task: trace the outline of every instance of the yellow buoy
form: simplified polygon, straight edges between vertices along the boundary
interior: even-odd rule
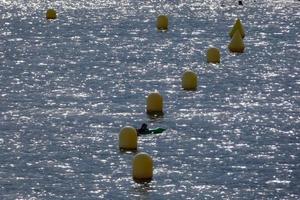
[[[153,161],[151,157],[146,153],[141,152],[141,153],[136,154],[133,159],[132,166],[132,172],[133,180],[138,183],[146,183],[151,181],[153,176]]]
[[[245,48],[243,40],[241,36],[241,35],[238,30],[234,33],[234,34],[230,43],[228,47],[231,52],[239,53],[243,53],[244,52],[244,48]]]
[[[161,96],[159,92],[153,92],[149,94],[147,100],[147,113],[150,114],[156,114],[160,115],[163,114],[163,97]]]
[[[57,18],[56,11],[53,9],[48,9],[46,13],[46,18],[49,19],[56,19]]]
[[[212,47],[208,49],[207,52],[207,62],[212,63],[220,63],[220,52],[218,48]]]
[[[234,25],[231,29],[229,33],[230,37],[232,38],[234,34],[238,29],[243,39],[245,37],[245,33],[244,28],[240,20],[241,19],[237,19]]]
[[[157,24],[156,22],[157,29],[162,30],[167,30],[168,28],[168,17],[165,15],[161,15],[157,17]]]
[[[137,150],[137,133],[136,129],[130,126],[125,126],[127,127],[122,128],[119,134],[119,146],[120,150]]]
[[[182,88],[185,90],[196,90],[197,88],[197,84],[198,80],[197,76],[193,71],[189,70],[188,70],[184,72],[182,76]]]

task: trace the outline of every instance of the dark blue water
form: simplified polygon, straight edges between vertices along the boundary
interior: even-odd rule
[[[244,6],[238,6],[236,1],[224,0],[150,1],[116,0],[70,1],[0,0],[0,7],[0,195],[0,199],[194,199],[300,199],[300,189],[300,99],[300,64],[299,60],[300,40],[299,34],[300,16],[299,1],[244,0]],[[149,153],[154,161],[154,180],[148,185],[135,184],[131,177],[131,164],[134,153],[120,153],[118,147],[118,135],[121,128],[127,125],[138,127],[145,121],[151,127],[168,128],[163,134],[139,137],[139,151]],[[246,32],[245,43],[246,48],[244,54],[230,54],[227,47],[230,40],[228,33],[237,16],[241,19]],[[164,98],[164,117],[152,119],[145,114],[146,98],[149,93],[158,90]],[[183,91],[181,87],[181,75],[188,68],[197,73],[199,82],[198,91]],[[206,51],[209,46],[215,46],[221,50],[221,65],[206,64]],[[170,22],[169,31],[162,33],[155,29],[156,16],[167,13]],[[52,21],[45,20],[45,12],[50,7],[56,8],[59,19]]]

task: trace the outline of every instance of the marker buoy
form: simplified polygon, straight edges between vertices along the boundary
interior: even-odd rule
[[[163,114],[163,97],[161,96],[159,92],[153,92],[149,94],[147,100],[147,113],[150,114],[156,114],[160,115]]]
[[[56,19],[57,17],[56,11],[53,9],[48,9],[46,13],[46,18],[49,19]]]
[[[234,34],[237,30],[239,31],[243,39],[245,37],[245,33],[244,28],[240,20],[241,19],[237,19],[234,25],[231,29],[229,33],[230,37],[232,38]]]
[[[228,47],[231,52],[238,53],[243,53],[244,51],[245,46],[241,35],[239,31],[237,30],[234,34],[230,43]]]
[[[212,47],[208,49],[207,52],[207,62],[210,63],[220,63],[220,52],[218,48]]]
[[[136,154],[133,159],[132,166],[132,174],[133,180],[137,183],[146,183],[151,181],[153,176],[153,161],[151,157],[146,153],[141,152],[141,153]]]
[[[136,129],[130,126],[125,126],[127,127],[122,128],[119,134],[119,146],[120,150],[137,150],[137,133]]]
[[[197,88],[197,84],[198,80],[197,76],[193,71],[189,70],[188,70],[184,72],[182,76],[182,88],[185,90],[196,90]]]
[[[168,28],[168,17],[165,15],[161,15],[157,17],[157,20],[156,25],[158,30],[167,30]]]

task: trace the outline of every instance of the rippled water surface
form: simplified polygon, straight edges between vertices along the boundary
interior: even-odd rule
[[[300,80],[299,76],[300,68],[299,56],[300,44],[300,2],[291,0],[244,0],[244,6],[238,6],[237,1],[229,0],[184,0],[141,1],[131,0],[43,1],[33,0],[0,0],[0,190],[0,199],[160,199],[300,199],[300,193],[300,116]],[[131,177],[131,164],[134,153],[120,153],[118,147],[118,135],[121,128],[127,125],[139,127],[144,121],[151,127],[168,128],[163,134],[139,137],[139,151],[149,153],[154,161],[154,180],[148,185],[135,184]],[[246,48],[244,54],[232,54],[226,49],[229,42],[228,31],[239,16],[246,30],[245,44]],[[164,98],[164,117],[152,119],[145,114],[146,96],[157,89]],[[199,83],[197,91],[182,91],[181,86],[181,75],[187,68],[197,72]],[[206,64],[206,51],[209,46],[217,46],[221,52],[221,65]],[[169,15],[170,29],[166,32],[158,32],[155,27],[156,18],[160,13]],[[56,8],[59,19],[51,21],[45,20],[45,11],[50,7]]]

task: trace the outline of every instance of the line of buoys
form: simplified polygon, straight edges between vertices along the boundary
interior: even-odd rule
[[[238,29],[234,34],[229,45],[228,46],[229,50],[234,53],[243,53],[244,51],[245,46],[241,35]]]
[[[196,90],[197,88],[198,83],[198,79],[196,73],[194,73],[194,72],[190,70],[187,70],[183,73],[182,78],[182,88],[185,90]]]
[[[46,19],[56,19],[57,17],[56,11],[53,9],[48,9],[46,13]]]
[[[139,153],[134,156],[132,163],[132,174],[133,180],[137,183],[147,183],[151,181],[152,180],[153,172],[153,161],[151,157],[146,153]],[[130,126],[126,126],[121,129],[121,130],[119,134],[119,149],[122,151],[137,151],[138,142],[136,141],[138,140],[137,133],[136,129]]]
[[[133,180],[137,183],[147,183],[151,181],[152,180],[153,172],[153,161],[151,157],[146,153],[139,153],[134,156],[132,163],[132,174]],[[137,131],[136,129],[130,126],[126,126],[121,129],[121,130],[119,134],[119,149],[122,151],[137,151],[138,144],[138,140]],[[160,92],[153,92],[148,95],[147,100],[147,113],[150,114],[163,114],[163,97],[158,93]]]
[[[147,114],[152,115],[163,115],[163,99],[162,95],[158,92],[153,92],[149,94],[147,98],[147,106],[146,111],[147,109]]]
[[[151,181],[152,180],[153,172],[153,161],[151,157],[146,153],[139,153],[134,156],[132,163],[132,174],[133,180],[137,183],[147,183]],[[138,146],[137,140],[138,138],[136,129],[130,126],[126,126],[121,129],[121,130],[119,134],[119,149],[122,151],[137,151],[137,144]]]
[[[168,22],[169,24],[168,20],[169,21],[167,16],[165,15],[161,15],[157,17],[157,19],[156,26],[158,30],[164,30],[164,31],[168,30]]]
[[[153,176],[153,161],[151,157],[146,153],[145,153],[142,152],[135,155],[132,162],[132,174],[133,180],[137,183],[147,183],[151,181]]]
[[[151,157],[146,153],[139,153],[134,156],[132,163],[132,176],[134,181],[138,183],[146,183],[151,181],[153,176],[153,161]],[[119,149],[122,151],[137,151],[138,145],[138,141],[137,130],[130,126],[126,126],[121,129],[119,136]],[[245,47],[243,41],[244,36],[245,38],[245,32],[242,24],[240,20],[241,19],[237,19],[234,25],[230,30],[229,34],[232,39],[228,47],[231,52],[236,52],[240,53],[244,52]],[[146,107],[147,114],[154,115],[163,115],[163,97],[157,92],[151,92],[147,98],[147,109]],[[186,70],[182,76],[182,88],[185,90],[196,90],[198,85],[198,78],[195,72],[190,70]],[[207,63],[220,63],[220,49],[213,47],[207,49]],[[157,17],[156,26],[158,30],[164,31],[168,30],[169,22],[167,15],[161,15]],[[57,19],[57,14],[54,9],[48,9],[46,13],[46,19]],[[239,5],[242,5],[242,1],[239,1]]]
[[[153,159],[146,153],[142,152],[137,154],[133,157],[132,164],[132,176],[133,180],[137,183],[147,183],[152,181],[153,175]],[[136,129],[130,126],[125,126],[127,127],[122,128],[119,134],[119,146],[120,150],[131,151],[137,151],[138,143],[138,138]],[[237,19],[229,34],[231,38],[231,41],[228,47],[231,52],[236,52],[240,53],[244,52],[244,45],[243,38],[245,35],[244,29],[239,19]],[[163,98],[160,93],[156,91],[149,94],[146,101],[146,110],[147,114],[156,116],[159,115],[163,115]],[[196,73],[190,70],[186,70],[182,75],[182,88],[185,90],[196,90],[198,85],[198,78]],[[211,47],[207,49],[207,63],[220,63],[220,50],[215,47]],[[164,15],[160,15],[157,19],[157,23],[156,25],[158,30],[168,30],[168,17]]]
[[[214,47],[210,47],[209,49],[208,47],[207,54],[207,62],[210,63],[220,63],[220,53],[219,49]]]
[[[136,129],[130,126],[126,126],[122,128],[119,134],[119,146],[120,150],[128,151],[136,151],[137,149],[138,144],[137,141],[137,133]]]
[[[151,182],[153,175],[153,161],[151,157],[146,153],[139,153],[134,156],[132,163],[132,176],[133,180],[137,183],[146,183]],[[119,134],[119,149],[122,151],[137,151],[138,143],[137,130],[134,128],[130,126],[125,126],[127,127],[122,128]],[[158,93],[160,92],[153,92],[148,95],[147,100],[147,112],[148,114],[152,114],[163,113],[163,97]]]

